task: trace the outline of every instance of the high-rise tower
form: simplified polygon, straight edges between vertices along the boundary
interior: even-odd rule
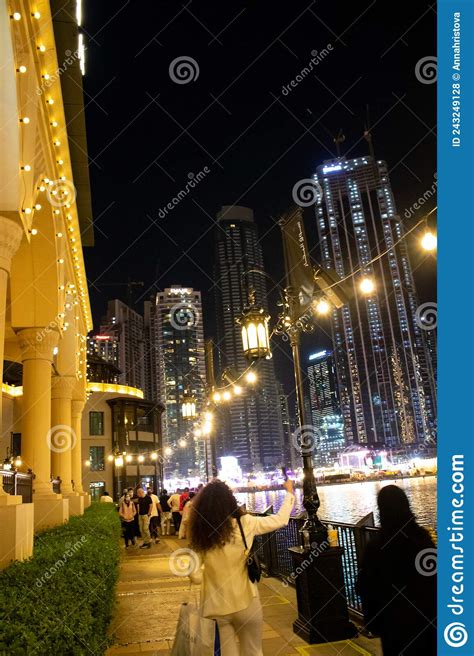
[[[242,206],[224,206],[217,214],[217,241],[215,278],[219,363],[221,372],[227,368],[239,376],[248,366],[242,351],[241,332],[236,320],[241,314],[248,301],[248,290],[254,288],[256,304],[267,309],[266,281],[264,275],[255,271],[264,272],[263,254],[252,210]],[[267,469],[283,463],[283,436],[280,404],[277,384],[272,360],[265,360],[258,363],[257,369],[258,381],[253,391],[248,389],[244,395],[234,398],[227,408],[220,412],[220,428],[216,443],[217,456],[232,455],[238,457],[240,466],[246,472],[262,468]]]
[[[349,281],[354,290],[354,298],[349,305],[333,312],[333,340],[342,411],[348,443],[381,443],[390,446],[420,442],[433,437],[436,421],[434,381],[424,332],[417,317],[418,302],[401,219],[397,212],[385,162],[367,156],[348,160],[344,158],[326,162],[317,168],[315,178],[321,186],[322,194],[317,203],[316,218],[320,241],[322,266],[335,270],[340,278],[356,273]],[[357,283],[364,276],[372,277],[376,287],[372,294],[362,298]]]
[[[204,444],[194,439],[192,428],[193,422],[183,417],[183,399],[188,395],[192,395],[196,401],[197,413],[201,412],[204,404],[205,386],[205,354],[202,315],[201,293],[191,288],[175,285],[157,293],[155,303],[147,305],[145,311],[150,352],[154,354],[150,359],[152,369],[150,389],[165,406],[163,417],[163,444],[167,461],[165,465],[165,477],[173,476],[185,479],[192,477],[203,477],[205,472]]]

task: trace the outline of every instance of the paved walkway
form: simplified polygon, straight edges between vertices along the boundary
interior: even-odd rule
[[[190,598],[188,578],[173,575],[169,567],[169,557],[174,550],[187,546],[185,541],[171,537],[163,539],[149,550],[130,549],[123,552],[120,577],[117,593],[117,609],[111,629],[116,644],[107,651],[107,656],[117,656],[121,655],[136,656],[143,654],[165,656],[169,653],[175,631],[179,607],[182,602]],[[378,640],[370,640],[361,636],[353,640],[314,646],[309,645],[293,634],[292,624],[297,615],[295,593],[293,589],[282,585],[276,578],[265,578],[260,582],[259,587],[264,613],[263,646],[264,656],[350,656],[355,655],[382,656]]]

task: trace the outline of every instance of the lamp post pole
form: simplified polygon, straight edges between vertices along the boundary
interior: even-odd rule
[[[296,316],[297,299],[290,288],[285,288],[284,293],[284,307],[277,326],[276,332],[288,334],[292,353],[295,383],[295,389],[298,412],[298,423],[299,441],[302,459],[304,476],[303,481],[303,505],[307,513],[307,518],[301,530],[303,545],[306,549],[318,547],[327,544],[327,530],[320,520],[317,514],[320,506],[320,502],[314,473],[313,452],[316,446],[316,442],[313,427],[306,424],[304,400],[304,392],[300,353],[301,332],[311,332],[314,328],[314,324]]]

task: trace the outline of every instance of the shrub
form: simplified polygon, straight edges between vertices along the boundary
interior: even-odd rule
[[[72,517],[67,524],[44,532],[35,538],[34,555],[29,561],[14,563],[0,573],[0,652],[15,656],[35,654],[101,655],[108,646],[107,631],[113,608],[115,587],[118,576],[120,523],[114,506],[110,504],[93,504],[82,516]]]

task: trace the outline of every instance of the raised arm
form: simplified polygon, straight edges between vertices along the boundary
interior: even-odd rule
[[[281,528],[287,525],[293,508],[295,499],[294,492],[294,485],[292,481],[286,481],[284,486],[287,491],[282,505],[276,514],[263,517],[257,517],[249,515],[245,516],[246,529],[255,535],[261,535]]]

